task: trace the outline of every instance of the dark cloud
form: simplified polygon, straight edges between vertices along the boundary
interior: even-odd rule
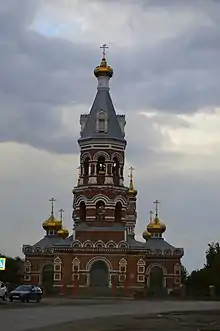
[[[79,134],[79,127],[74,126],[73,133],[69,136],[62,118],[61,108],[73,104],[91,104],[95,93],[96,83],[92,73],[94,66],[98,64],[98,47],[91,44],[79,44],[60,38],[49,38],[39,34],[29,28],[37,12],[37,2],[29,0],[18,1],[14,0],[6,1],[0,0],[0,54],[0,102],[1,108],[0,141],[16,141],[30,144],[34,146],[60,153],[71,153],[76,150],[71,141],[75,140]],[[139,32],[143,35],[143,44],[138,47],[114,47],[108,55],[115,70],[115,75],[112,81],[113,98],[117,107],[127,113],[129,119],[130,114],[136,114],[129,133],[133,134],[140,121],[135,109],[157,108],[162,112],[184,113],[197,111],[200,107],[211,106],[218,106],[220,102],[220,95],[218,89],[220,82],[220,75],[218,63],[220,55],[219,44],[220,31],[216,12],[210,6],[206,16],[213,19],[213,24],[206,24],[189,29],[180,35],[163,41],[153,47],[146,46],[147,33],[144,29]],[[164,1],[147,1],[148,6],[164,6]],[[78,122],[80,113],[76,112],[74,121]],[[166,5],[170,4],[174,1],[165,1]],[[193,2],[187,1],[188,5]],[[144,3],[139,1],[139,5]],[[147,134],[143,135],[147,139]]]

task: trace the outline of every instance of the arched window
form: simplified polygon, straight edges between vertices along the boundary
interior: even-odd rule
[[[80,204],[80,215],[79,216],[81,221],[86,221],[86,205],[84,201],[83,200]]]
[[[117,158],[115,156],[113,159],[113,165],[112,172],[113,176],[118,176],[119,174],[119,162]]]
[[[83,163],[84,175],[87,176],[89,175],[89,162],[90,160],[88,156],[84,161]]]
[[[104,156],[100,156],[98,157],[97,166],[97,173],[98,175],[102,175],[105,174],[106,170],[105,158]]]
[[[98,201],[96,204],[96,219],[99,221],[101,221],[105,219],[105,205],[103,201]]]
[[[122,206],[120,202],[117,202],[115,208],[115,221],[121,221],[122,215]]]

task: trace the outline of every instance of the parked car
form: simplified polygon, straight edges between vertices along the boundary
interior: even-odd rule
[[[10,301],[12,302],[13,301],[18,300],[22,302],[26,302],[33,301],[40,302],[42,298],[42,291],[40,287],[31,285],[20,285],[12,291],[10,292],[8,296]]]
[[[0,297],[4,302],[6,300],[7,296],[7,289],[6,285],[2,282],[0,280]]]

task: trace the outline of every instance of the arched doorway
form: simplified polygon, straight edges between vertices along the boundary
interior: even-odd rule
[[[164,278],[163,269],[159,266],[155,266],[150,269],[150,282],[149,286],[151,290],[155,293],[157,293],[162,292],[162,291],[164,287]]]
[[[41,279],[42,285],[42,286],[45,292],[45,293],[49,294],[53,292],[54,274],[54,268],[53,264],[47,264],[42,267]]]
[[[90,270],[90,286],[93,287],[98,287],[107,288],[109,284],[109,270],[107,265],[104,261],[100,260],[98,260],[93,263]]]

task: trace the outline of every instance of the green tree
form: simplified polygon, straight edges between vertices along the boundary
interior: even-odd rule
[[[187,280],[189,276],[189,275],[186,268],[182,265],[181,268],[181,284],[186,284]]]
[[[4,255],[0,255],[1,257],[5,257],[6,259],[6,268],[4,271],[0,271],[0,281],[12,283],[10,284],[18,284],[22,282],[23,278],[24,261],[20,258],[18,257],[12,258],[14,257],[9,257]]]

